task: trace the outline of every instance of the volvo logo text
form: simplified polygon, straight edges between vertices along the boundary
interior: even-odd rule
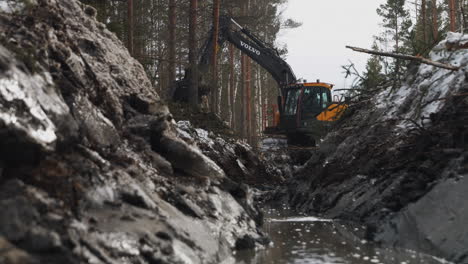
[[[253,47],[242,41],[240,41],[242,47],[243,47],[259,56],[260,56],[261,52],[257,49],[256,49]]]

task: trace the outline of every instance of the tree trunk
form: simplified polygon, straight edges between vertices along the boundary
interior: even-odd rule
[[[211,94],[211,112],[216,113],[218,108],[218,104],[217,95],[219,90],[217,80],[217,58],[218,46],[219,24],[220,1],[221,0],[213,0],[213,55],[211,59],[212,61],[212,78],[213,82]]]
[[[467,4],[464,0],[461,0],[459,4],[460,16],[460,32],[465,33],[467,28],[468,28],[468,15],[466,14],[468,5]]]
[[[134,52],[133,47],[133,23],[134,25],[133,18],[134,18],[133,13],[133,0],[127,0],[128,2],[127,10],[128,28],[128,50],[131,55],[133,55]]]
[[[176,5],[175,0],[169,0],[168,19],[169,17],[168,29],[169,33],[168,40],[168,74],[167,91],[168,93],[176,78],[176,36],[175,32],[176,28]]]
[[[246,133],[249,145],[250,144],[252,144],[252,105],[251,90],[251,78],[252,74],[251,67],[251,59],[247,56],[245,61],[246,67],[245,89],[246,95]]]
[[[423,40],[425,45],[427,45],[428,44],[427,29],[426,25],[427,21],[426,9],[427,5],[426,4],[426,0],[422,0],[421,3],[421,21],[423,36]]]
[[[244,139],[246,136],[245,121],[246,113],[245,109],[246,103],[245,105],[246,85],[246,81],[245,83],[247,73],[246,68],[246,64],[247,56],[241,52],[241,83],[240,98],[239,102],[240,104],[240,110],[241,108],[239,119],[240,122],[238,127],[239,127],[241,135]]]
[[[433,35],[433,39],[434,43],[438,41],[438,29],[439,31],[438,24],[438,15],[437,4],[437,0],[432,0],[432,19]]]
[[[231,128],[234,128],[235,112],[235,100],[234,102],[235,95],[234,88],[235,84],[235,80],[234,57],[234,48],[233,44],[229,44],[229,68],[230,72],[229,77],[229,89],[230,87],[229,93],[230,107],[229,107],[231,115],[231,119],[230,122]]]
[[[456,13],[455,0],[448,0],[449,7],[449,11],[450,27],[450,31],[455,32],[456,30]]]
[[[398,18],[396,18],[395,29],[395,52],[399,52],[399,29]]]
[[[197,48],[197,12],[198,0],[190,0],[190,8],[189,15],[190,19],[189,24],[189,65],[190,73],[189,80],[190,80],[188,97],[189,95],[189,103],[193,106],[198,107],[198,81]]]

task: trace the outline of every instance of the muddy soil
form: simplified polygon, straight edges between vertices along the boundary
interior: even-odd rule
[[[166,106],[159,98],[140,64],[132,58],[117,37],[96,20],[96,10],[75,0],[37,0],[26,3],[9,1],[14,6],[0,10],[0,179],[0,263],[233,263],[233,250],[255,247],[269,242],[259,228],[262,223],[262,214],[253,203],[253,195],[250,188],[237,180],[266,168],[248,147],[239,142],[203,141],[205,137],[183,137],[197,130],[187,125],[185,133],[177,124]]]
[[[457,71],[449,71],[425,65],[411,65],[402,87],[382,89],[366,94],[358,101],[351,103],[346,115],[323,141],[313,156],[288,184],[288,188],[279,190],[273,200],[289,204],[301,212],[363,223],[369,227],[365,235],[367,239],[422,251],[461,263],[468,263],[468,229],[464,223],[468,222],[468,208],[465,202],[468,198],[467,186],[468,178],[468,100],[466,95],[468,91],[468,50],[448,51],[446,47],[453,42],[468,42],[468,35],[449,34],[448,38],[435,47],[431,54],[432,59],[462,67]]]

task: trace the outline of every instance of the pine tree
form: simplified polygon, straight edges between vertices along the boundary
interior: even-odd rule
[[[377,9],[377,14],[381,16],[383,20],[384,34],[385,38],[380,39],[382,42],[391,43],[392,47],[391,52],[400,53],[410,53],[411,41],[411,37],[409,29],[411,28],[412,24],[409,14],[405,7],[405,0],[389,0],[384,4],[380,5],[380,8]],[[403,61],[396,59],[389,66],[389,73],[394,82],[393,85],[395,87],[401,83],[401,77],[404,71],[405,66],[403,65]]]
[[[373,55],[367,62],[366,67],[366,71],[364,72],[363,79],[361,82],[362,89],[363,88],[367,90],[372,89],[382,84],[382,83],[385,79],[385,77],[382,73],[383,68],[381,63],[382,63],[381,59],[379,56]],[[376,41],[374,41],[372,48],[374,50],[379,50],[378,46]]]
[[[383,18],[383,22],[382,26],[386,29],[385,30],[394,42],[393,52],[399,53],[405,51],[405,44],[408,40],[410,36],[409,34],[409,30],[412,25],[410,18],[409,13],[405,7],[405,0],[387,0],[387,4],[382,4],[377,10],[378,15],[379,15]]]

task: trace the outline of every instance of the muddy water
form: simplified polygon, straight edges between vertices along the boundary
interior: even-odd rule
[[[285,216],[284,211],[280,213],[274,210],[268,210],[264,230],[272,240],[271,246],[267,248],[249,252],[237,252],[237,263],[254,264],[279,263],[310,264],[325,264],[340,263],[361,264],[378,263],[417,264],[422,263],[427,264],[450,263],[444,260],[428,255],[408,250],[393,248],[384,248],[361,238],[365,233],[365,227],[359,226],[346,225],[338,222],[314,217],[295,216]]]

